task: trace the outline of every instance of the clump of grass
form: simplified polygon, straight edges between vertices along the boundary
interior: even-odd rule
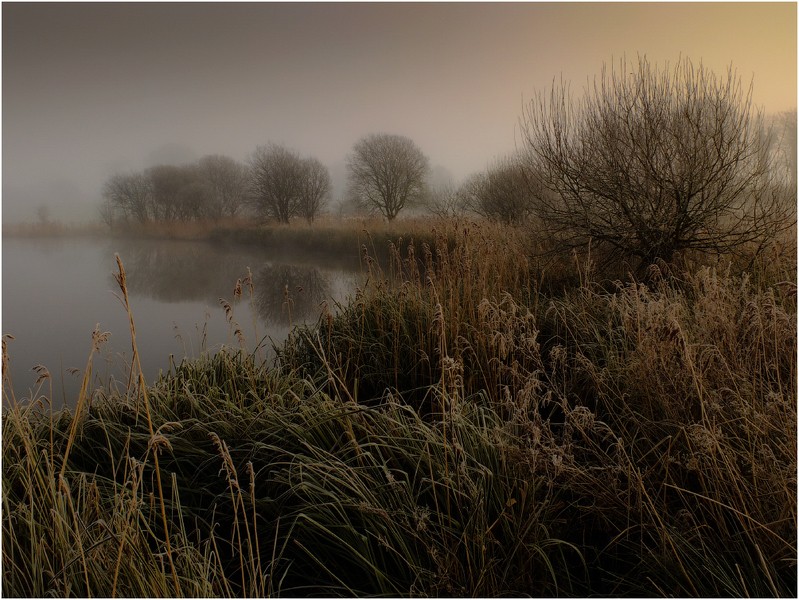
[[[151,487],[145,474],[152,471],[153,451],[132,453],[127,450],[128,433],[109,428],[99,437],[92,435],[91,428],[95,421],[89,412],[48,414],[35,404],[16,404],[4,411],[2,427],[3,474],[2,489],[3,517],[3,585],[5,595],[26,597],[63,596],[171,596],[176,592],[163,554],[157,551]],[[219,593],[218,576],[211,553],[190,542],[186,529],[173,529],[172,557],[176,572],[180,572],[180,592],[192,596],[207,596]],[[110,436],[116,434],[123,451],[112,451]],[[73,450],[67,459],[67,446]]]
[[[368,403],[388,395],[401,399],[423,415],[442,411],[432,390],[449,377],[458,382],[460,397],[481,398],[535,450],[519,459],[557,483],[572,506],[573,528],[567,537],[592,559],[592,588],[614,594],[671,593],[690,595],[795,594],[796,508],[796,287],[791,280],[772,281],[789,275],[790,269],[772,263],[753,283],[749,275],[703,267],[676,278],[676,267],[651,268],[647,284],[591,280],[591,267],[575,266],[572,277],[579,283],[547,298],[518,264],[506,268],[508,256],[519,257],[489,232],[485,236],[457,237],[454,251],[443,243],[437,253],[424,246],[420,261],[413,243],[393,252],[389,268],[371,270],[372,287],[363,290],[343,312],[323,318],[316,329],[296,332],[280,357],[334,390],[346,390],[355,401]],[[712,553],[706,564],[696,557]]]

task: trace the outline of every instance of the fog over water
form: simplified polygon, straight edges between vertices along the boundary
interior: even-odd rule
[[[754,101],[772,113],[796,107],[796,5],[792,3],[512,3],[508,4],[396,3],[317,4],[311,3],[3,3],[3,13],[3,222],[34,221],[37,207],[45,204],[54,220],[83,221],[95,218],[103,182],[113,174],[138,170],[159,163],[185,163],[216,152],[244,161],[259,143],[279,142],[302,154],[316,156],[332,171],[335,203],[343,191],[345,158],[355,141],[366,134],[383,131],[408,136],[429,156],[431,165],[457,181],[513,150],[522,105],[561,76],[573,82],[576,93],[611,59],[644,54],[657,63],[688,57],[720,73],[732,63],[746,82],[754,78]]]

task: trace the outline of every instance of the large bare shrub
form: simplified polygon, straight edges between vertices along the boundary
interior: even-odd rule
[[[568,84],[562,81],[547,95],[541,94],[527,106],[522,119],[522,135],[531,180],[543,186],[537,193],[537,209],[561,247],[580,247],[592,242],[617,255],[638,258],[644,267],[657,259],[669,261],[686,249],[727,252],[753,242],[758,243],[795,222],[789,206],[771,184],[770,158],[759,112],[752,105],[751,86],[746,89],[732,67],[723,77],[683,59],[671,67],[655,67],[644,57],[639,57],[636,65],[623,60],[606,68],[578,100],[573,98]]]

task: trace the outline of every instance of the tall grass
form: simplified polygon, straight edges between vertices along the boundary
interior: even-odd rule
[[[623,558],[637,576],[620,583],[646,582],[642,589],[681,595],[792,595],[796,588],[796,325],[795,285],[784,293],[775,287],[754,288],[746,275],[736,276],[704,268],[680,281],[665,281],[651,288],[635,284],[620,285],[614,293],[598,292],[587,286],[551,304],[548,317],[559,336],[551,352],[553,373],[560,372],[559,394],[564,404],[564,430],[570,433],[563,464],[566,487],[579,501],[586,527],[607,544],[605,553],[617,561]]]
[[[373,272],[373,284],[338,316],[328,316],[312,331],[297,330],[286,346],[283,361],[323,375],[322,364],[333,364],[338,377],[327,377],[327,385],[357,390],[359,402],[395,393],[423,415],[441,410],[432,391],[439,381],[458,380],[459,392],[449,396],[479,397],[530,443],[527,460],[568,499],[576,526],[565,536],[593,560],[596,572],[619,570],[624,573],[592,580],[593,586],[611,593],[705,595],[783,595],[796,590],[796,301],[795,260],[762,262],[755,278],[727,267],[697,267],[681,276],[651,271],[648,284],[604,280],[600,285],[589,279],[590,265],[575,264],[572,277],[581,283],[552,296],[543,294],[553,283],[533,278],[523,257],[523,240],[505,236],[499,241],[489,229],[457,231],[455,250],[423,248],[422,270],[413,244],[394,250],[389,272]]]
[[[394,237],[380,260],[371,232],[359,243],[367,281],[348,305],[324,314],[314,327],[296,328],[268,366],[246,349],[247,342],[178,366],[148,386],[133,362],[129,387],[85,389],[75,413],[49,411],[43,394],[38,403],[17,401],[4,367],[3,470],[3,587],[8,595],[198,596],[285,595],[783,596],[796,595],[796,254],[767,262],[651,271],[649,281],[599,279],[583,261],[545,273],[529,256],[531,242],[522,232],[478,223],[456,223]],[[135,325],[127,302],[135,355]]]

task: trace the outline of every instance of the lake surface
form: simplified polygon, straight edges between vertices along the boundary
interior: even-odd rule
[[[294,324],[316,321],[326,303],[332,310],[336,302],[345,302],[354,291],[361,274],[339,265],[320,267],[296,257],[279,257],[254,247],[226,246],[202,242],[68,238],[4,238],[2,242],[2,333],[15,336],[8,340],[9,370],[17,400],[49,394],[50,381],[36,387],[35,365],[43,365],[50,372],[55,406],[74,405],[92,345],[92,333],[96,326],[112,334],[93,361],[93,378],[103,384],[111,377],[126,383],[132,351],[128,320],[114,276],[117,271],[115,252],[122,259],[127,276],[128,294],[134,316],[138,351],[148,384],[169,367],[170,354],[176,361],[218,351],[224,345],[239,348],[240,342],[234,331],[239,328],[249,351],[262,342],[269,355],[273,342],[283,341]],[[252,275],[252,292],[245,282],[240,299],[234,299],[235,284],[248,276],[248,266]],[[232,307],[232,325],[219,301],[223,297]]]

